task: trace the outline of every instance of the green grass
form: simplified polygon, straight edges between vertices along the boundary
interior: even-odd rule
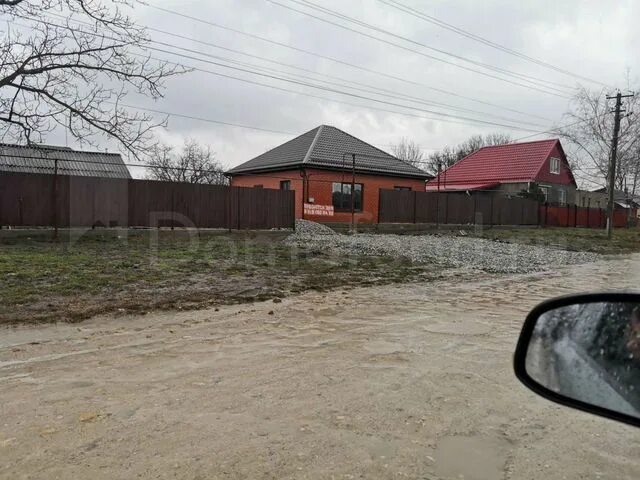
[[[575,251],[586,251],[604,254],[615,254],[640,252],[640,229],[636,228],[624,229],[614,229],[612,239],[608,239],[605,229],[557,228],[543,228],[505,229],[497,228],[484,230],[475,234],[484,238],[495,240],[517,243],[548,245]]]
[[[154,309],[179,308],[199,308],[204,306],[267,299],[310,290],[324,290],[344,286],[381,284],[434,276],[433,269],[426,265],[416,266],[399,259],[360,256],[349,258],[334,257],[328,252],[293,249],[282,243],[285,233],[222,234],[217,232],[202,232],[194,237],[178,231],[125,231],[120,233],[108,231],[89,232],[79,238],[67,237],[55,242],[51,240],[51,233],[2,232],[0,242],[0,323],[66,320],[80,320],[96,314],[117,311],[145,312]]]

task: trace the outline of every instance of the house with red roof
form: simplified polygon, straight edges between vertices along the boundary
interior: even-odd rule
[[[559,139],[544,140],[484,147],[469,155],[428,182],[426,186],[426,191],[457,192],[492,191],[504,195],[516,195],[524,190],[530,191],[535,184],[544,192],[547,202],[562,205],[575,203],[577,185],[574,177]]]

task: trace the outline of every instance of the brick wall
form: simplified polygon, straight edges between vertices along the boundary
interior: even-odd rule
[[[379,210],[379,193],[381,189],[394,189],[394,187],[407,187],[417,191],[425,191],[425,181],[419,179],[356,174],[354,182],[363,184],[363,210],[355,214],[355,223],[377,223]],[[252,186],[261,185],[265,188],[280,188],[281,180],[291,180],[291,188],[295,189],[296,205],[296,218],[303,218],[303,193],[301,171],[293,171],[246,175],[233,177],[232,186]],[[312,169],[305,169],[307,181],[307,198],[312,198],[315,205],[332,205],[332,186],[334,182],[340,182],[351,183],[352,176],[349,171],[344,173]],[[351,216],[350,212],[334,212],[334,216],[317,216],[305,215],[304,218],[313,221],[347,223],[351,221]]]

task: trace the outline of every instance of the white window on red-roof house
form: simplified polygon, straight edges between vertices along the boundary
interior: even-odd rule
[[[551,157],[550,160],[550,173],[555,174],[560,174],[560,158],[555,157]]]

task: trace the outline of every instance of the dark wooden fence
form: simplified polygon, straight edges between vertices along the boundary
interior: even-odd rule
[[[538,225],[539,219],[538,203],[532,200],[520,198],[509,198],[481,192],[470,195],[463,193],[447,193],[381,190],[380,195],[380,204],[379,219],[380,223],[412,223],[457,224],[505,225]]]
[[[293,228],[295,220],[295,203],[293,191],[247,188],[127,179],[118,179],[36,174],[0,173],[0,225],[26,226],[90,227],[94,226],[117,227],[178,227],[248,229]]]
[[[476,225],[532,225],[566,227],[606,228],[607,212],[603,209],[579,207],[573,205],[561,206],[540,205],[537,201],[515,197],[511,198],[488,192],[475,192],[471,194],[381,190],[379,206],[379,223],[414,223]],[[635,226],[638,224],[634,209],[631,213],[627,210],[616,210],[614,214],[614,227],[624,227]]]

